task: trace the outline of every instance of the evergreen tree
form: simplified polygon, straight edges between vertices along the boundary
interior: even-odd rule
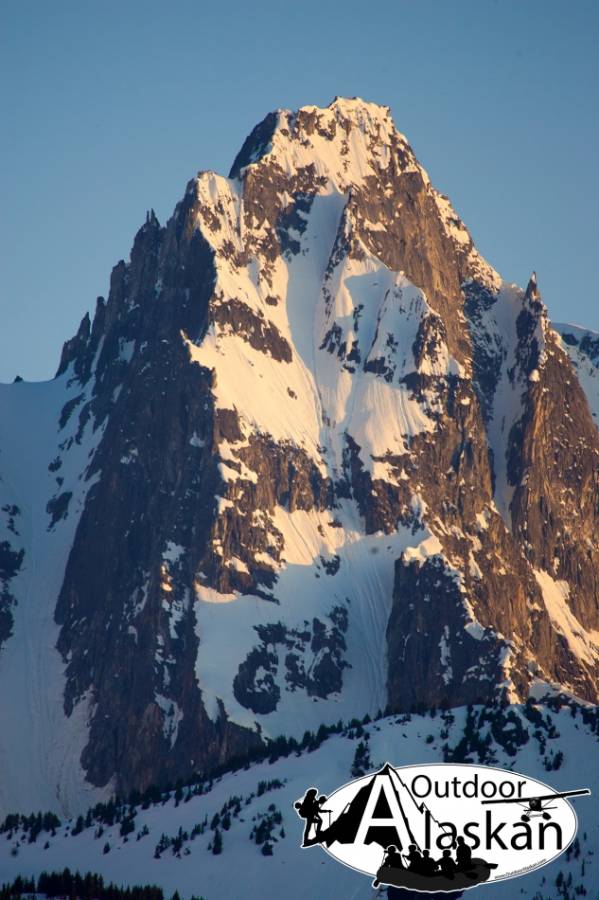
[[[223,845],[221,831],[217,826],[214,832],[214,836],[212,844],[212,853],[215,855],[220,855],[222,852]]]

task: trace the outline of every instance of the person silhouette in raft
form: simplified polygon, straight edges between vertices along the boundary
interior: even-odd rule
[[[408,852],[409,865],[408,866],[409,870],[418,873],[422,873],[422,856],[419,850],[415,844],[410,844]]]
[[[423,875],[430,876],[434,875],[438,868],[438,863],[430,856],[430,852],[427,848],[422,851],[421,869],[420,870]]]
[[[463,836],[459,836],[457,839],[457,847],[456,851],[457,867],[458,870],[463,871],[470,869],[472,865],[472,849],[466,844]]]
[[[389,867],[397,869],[403,869],[405,868],[400,851],[396,845],[391,845],[386,848],[382,865],[385,867]]]
[[[450,849],[445,849],[441,858],[438,863],[442,875],[449,879],[453,880],[456,870],[456,865],[450,854]]]

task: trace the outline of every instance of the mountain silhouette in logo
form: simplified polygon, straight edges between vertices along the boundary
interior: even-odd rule
[[[329,847],[332,843],[349,844],[355,843],[367,810],[374,819],[393,819],[395,823],[388,825],[373,824],[367,831],[364,838],[365,844],[378,843],[383,849],[392,844],[404,849],[413,844],[421,846],[424,840],[424,805],[417,802],[407,787],[390,764],[386,763],[384,767],[373,775],[368,780],[358,791],[353,799],[330,826],[319,833],[319,842]],[[399,819],[393,815],[387,792],[396,800],[400,813]]]

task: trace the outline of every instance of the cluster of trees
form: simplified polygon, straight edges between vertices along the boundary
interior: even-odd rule
[[[80,900],[164,900],[163,890],[155,885],[120,888],[111,883],[106,885],[101,875],[89,873],[83,875],[66,868],[61,872],[41,873],[36,883],[33,879],[16,878],[11,884],[4,884],[0,890],[0,900],[13,900],[24,895],[42,894],[48,897],[62,897]]]
[[[356,748],[353,761],[351,768],[351,773],[352,777],[357,778],[366,774],[372,767],[372,762],[368,742],[368,734],[366,734],[364,739],[360,740]]]
[[[206,817],[203,822],[198,824],[192,829],[191,834],[180,826],[177,832],[174,836],[168,836],[163,833],[155,849],[154,854],[154,859],[160,859],[163,852],[170,848],[174,856],[180,859],[182,850],[186,856],[190,853],[189,849],[183,846],[190,840],[194,840],[199,834],[203,834],[207,825]]]
[[[543,763],[544,767],[547,771],[551,771],[558,770],[561,766],[563,762],[564,758],[564,753],[560,750],[547,755],[543,759]]]
[[[210,821],[205,817],[203,821],[196,824],[190,832],[180,827],[176,834],[170,836],[163,833],[155,848],[154,858],[159,859],[166,850],[170,850],[173,855],[179,857],[190,852],[186,844],[209,830],[213,833],[207,848],[216,856],[223,852],[223,832],[229,831],[233,819],[238,818],[244,807],[249,806],[254,799],[274,790],[284,788],[284,782],[279,779],[261,780],[258,784],[257,789],[246,796],[233,795],[226,800],[220,810],[215,813]]]
[[[260,813],[253,817],[253,821],[256,822],[250,834],[250,839],[254,841],[261,849],[262,854],[266,856],[273,856],[273,844],[277,842],[279,837],[284,839],[285,835],[283,824],[283,817],[281,811],[271,802],[266,813]],[[273,833],[279,827],[278,837]]]
[[[56,831],[61,825],[61,820],[53,813],[49,812],[43,813],[40,812],[27,816],[16,814],[11,814],[7,815],[4,821],[0,826],[0,834],[7,833],[9,840],[16,831],[23,831],[28,838],[30,843],[35,842],[42,831],[54,835]]]
[[[576,711],[580,711],[584,724],[588,727],[599,737],[599,709],[596,707],[582,707],[572,704],[572,714],[576,716]]]
[[[557,876],[555,881],[556,893],[555,897],[561,900],[575,900],[579,897],[587,895],[587,891],[583,884],[574,885],[573,876],[571,872],[566,876],[560,871]]]
[[[256,796],[259,797],[265,793],[274,790],[283,788],[284,784],[280,779],[274,779],[270,780],[260,780],[257,787]]]
[[[501,702],[495,702],[476,707],[468,706],[465,725],[461,737],[453,747],[445,743],[443,747],[443,754],[445,762],[470,762],[491,763],[496,762],[495,747],[501,747],[509,756],[516,756],[518,749],[527,743],[531,736],[529,728],[518,713]],[[545,753],[547,740],[558,739],[560,735],[549,715],[544,715],[535,700],[530,699],[522,707],[522,715],[532,726],[532,736],[537,740],[541,754]],[[543,762],[546,770],[554,770],[561,767],[564,757],[562,750],[545,755]],[[448,728],[441,731],[441,738],[448,738]],[[580,708],[574,703],[573,714]],[[552,705],[553,710],[561,707]],[[448,714],[443,712],[445,719]]]

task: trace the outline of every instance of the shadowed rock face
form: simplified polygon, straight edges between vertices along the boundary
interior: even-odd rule
[[[84,775],[91,784],[125,791],[211,768],[271,737],[391,707],[471,703],[506,689],[510,698],[525,698],[533,682],[557,683],[589,700],[597,700],[598,653],[592,632],[598,628],[599,438],[578,374],[598,357],[591,337],[552,331],[533,276],[526,292],[505,283],[479,255],[450,202],[435,190],[385,107],[338,99],[329,108],[273,112],[249,135],[227,179],[209,172],[197,175],[164,228],[151,213],[135,238],[130,260],[114,267],[109,296],[64,347],[57,378],[65,393],[48,445],[49,495],[40,497],[54,538],[73,530],[62,548],[64,572],[53,608],[65,677],[59,700],[68,722],[85,707],[88,721],[78,743]],[[19,566],[40,551],[42,537],[25,546],[17,534],[18,496],[4,505],[6,540],[0,534],[0,654],[11,652],[12,608],[23,601],[14,587]],[[64,475],[80,448],[90,446],[86,457]]]

